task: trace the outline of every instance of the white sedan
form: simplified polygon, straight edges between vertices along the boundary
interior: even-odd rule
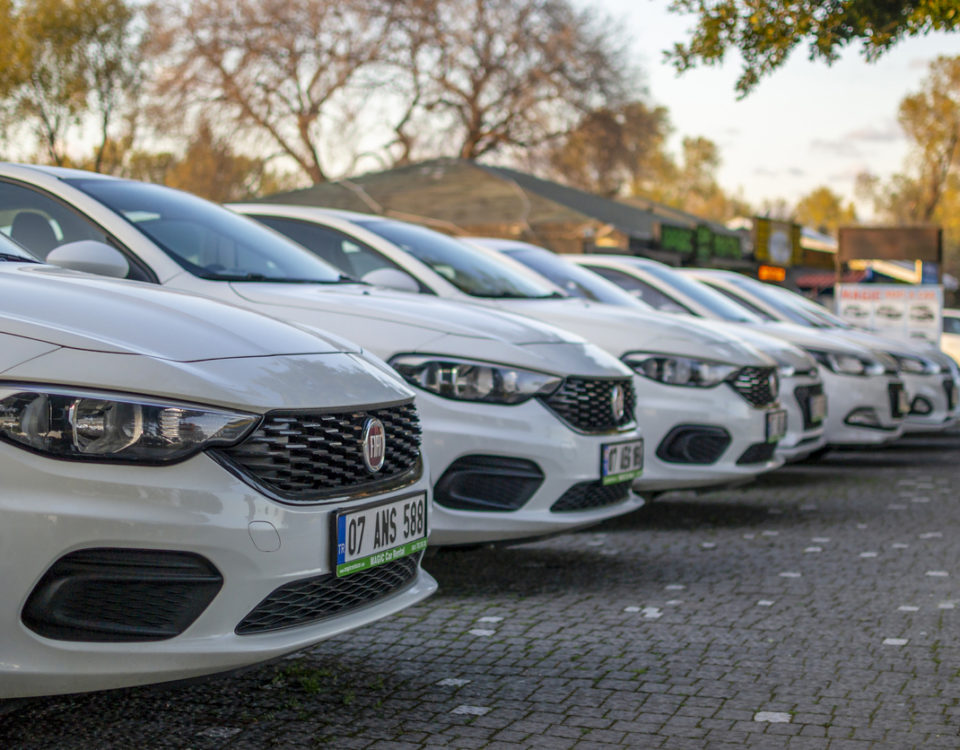
[[[785,413],[778,403],[779,385],[775,362],[738,338],[689,321],[666,320],[659,314],[566,298],[559,289],[519,263],[420,226],[364,214],[264,203],[231,206],[235,210],[254,217],[302,244],[343,271],[374,282],[442,298],[519,313],[576,332],[627,363],[636,374],[637,414],[645,436],[645,469],[634,486],[642,492],[701,487],[743,481],[780,466],[784,460],[775,454],[776,445],[785,433]]]
[[[7,604],[0,619],[0,699],[85,691],[189,678],[271,659],[389,615],[427,598],[437,585],[418,565],[427,543],[429,488],[420,455],[420,432],[412,390],[396,377],[333,341],[237,308],[144,285],[92,277],[41,264],[0,235],[0,542],[5,562],[0,590]]]
[[[644,501],[629,489],[642,470],[631,372],[614,358],[570,333],[518,316],[380,289],[346,279],[337,269],[263,226],[194,196],[164,187],[74,170],[0,164],[0,208],[11,218],[10,233],[54,264],[100,273],[119,273],[175,289],[214,298],[301,325],[339,334],[385,360],[416,389],[435,494],[430,544],[449,545],[519,540],[585,526],[640,508]]]

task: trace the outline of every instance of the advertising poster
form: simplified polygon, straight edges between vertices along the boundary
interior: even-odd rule
[[[836,287],[836,313],[851,324],[873,330],[880,335],[899,340],[925,340],[939,347],[942,324],[943,290],[942,285],[858,284],[841,284]]]

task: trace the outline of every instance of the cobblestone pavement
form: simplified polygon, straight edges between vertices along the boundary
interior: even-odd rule
[[[673,497],[601,527],[519,547],[439,553],[425,565],[440,581],[442,592],[418,608],[280,661],[239,674],[172,688],[149,688],[35,701],[10,711],[0,722],[0,748],[309,748],[534,747],[557,748],[960,748],[960,601],[958,556],[960,436],[910,440],[886,451],[830,454],[823,462],[787,467],[745,489]]]

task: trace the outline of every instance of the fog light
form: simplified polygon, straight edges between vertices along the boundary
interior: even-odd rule
[[[917,396],[912,401],[910,409],[910,414],[919,415],[929,415],[933,410],[933,406],[928,400],[921,396]]]
[[[846,424],[851,426],[872,427],[880,427],[881,423],[878,415],[875,409],[871,407],[861,407],[850,412],[844,420]]]

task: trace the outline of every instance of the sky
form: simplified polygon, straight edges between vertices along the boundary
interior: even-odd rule
[[[960,34],[938,34],[903,40],[875,63],[866,63],[854,44],[832,66],[808,60],[805,44],[796,48],[785,66],[763,79],[752,94],[738,101],[734,86],[740,70],[740,56],[729,53],[722,66],[695,69],[680,75],[663,59],[662,51],[678,41],[686,41],[695,17],[667,12],[668,0],[592,0],[589,4],[623,21],[628,37],[637,54],[651,102],[668,107],[675,132],[671,145],[676,150],[683,135],[703,135],[718,143],[723,161],[719,173],[720,184],[731,193],[740,190],[753,205],[782,196],[791,203],[823,184],[850,201],[854,199],[853,182],[858,172],[869,171],[883,178],[903,169],[909,148],[896,120],[899,103],[904,96],[919,90],[929,62],[939,55],[960,55]],[[861,215],[870,209],[858,203]]]

